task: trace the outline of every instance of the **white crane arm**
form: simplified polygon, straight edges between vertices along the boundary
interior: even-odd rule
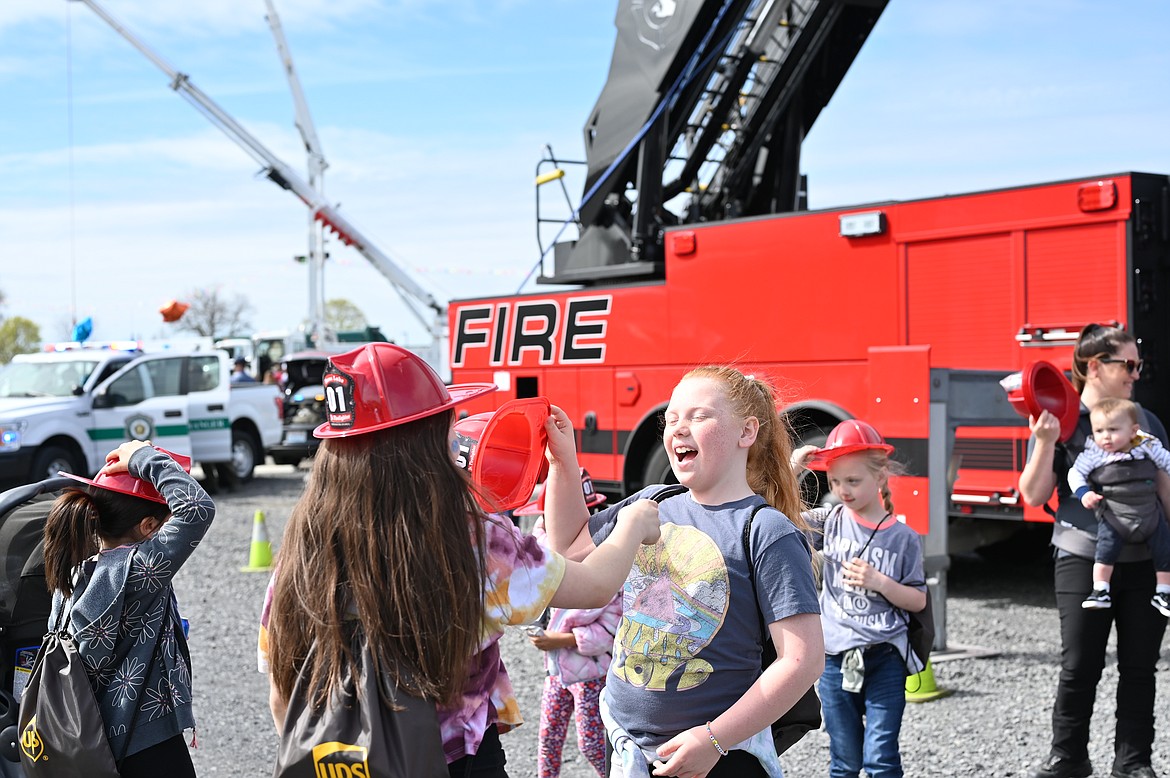
[[[169,63],[138,39],[93,0],[73,0],[85,4],[170,77],[172,89],[178,92],[224,133],[264,166],[266,176],[283,188],[291,191],[308,206],[313,217],[335,232],[340,240],[362,254],[395,288],[405,298],[412,298],[433,312],[429,317],[412,305],[407,305],[436,341],[442,338],[445,330],[447,306],[424,289],[367,238],[333,206],[323,200],[309,183],[273,154],[210,98],[190,82],[189,76],[174,69]]]
[[[265,0],[268,11],[266,18],[272,31],[278,51],[286,73],[293,99],[295,112],[295,123],[305,145],[309,158],[309,170],[310,184],[316,184],[319,177],[329,165],[325,160],[322,144],[320,143],[302,87],[296,72],[290,50],[274,4],[271,0]]]

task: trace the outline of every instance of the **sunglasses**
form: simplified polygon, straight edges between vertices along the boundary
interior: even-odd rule
[[[1104,364],[1124,364],[1127,373],[1141,375],[1144,365],[1144,360],[1120,359],[1112,358],[1103,358],[1098,361]]]

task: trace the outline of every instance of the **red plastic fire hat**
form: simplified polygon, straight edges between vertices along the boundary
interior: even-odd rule
[[[1067,441],[1075,430],[1080,413],[1080,398],[1074,387],[1060,370],[1047,361],[1036,361],[1019,373],[1010,375],[1001,382],[1008,394],[1009,403],[1024,418],[1039,416],[1046,409],[1060,421],[1060,441]]]
[[[145,499],[166,505],[166,501],[151,483],[133,476],[126,472],[120,472],[115,474],[99,473],[95,479],[90,479],[74,474],[59,471],[60,475],[88,484],[94,487]],[[159,447],[153,447],[158,451],[172,458],[182,467],[184,471],[190,473],[192,458],[168,451]]]
[[[455,428],[459,464],[470,472],[473,482],[486,492],[494,504],[481,506],[488,510],[510,510],[522,505],[532,492],[547,462],[544,455],[547,439],[544,424],[549,415],[550,405],[546,397],[509,400],[494,412],[478,414],[456,421]]]
[[[483,383],[446,386],[430,366],[414,353],[391,343],[372,343],[330,358],[323,379],[327,408],[326,421],[313,431],[316,438],[350,437],[417,420],[453,407],[457,404],[497,390],[495,384]]]
[[[606,496],[594,490],[593,482],[588,472],[584,467],[580,469],[583,493],[585,498],[587,508],[591,510],[604,504],[607,500]],[[518,516],[540,515],[544,513],[545,503],[545,491],[543,487],[537,499],[530,502],[513,513]]]
[[[831,462],[845,455],[866,451],[882,451],[888,455],[894,451],[893,446],[885,443],[881,436],[870,424],[858,419],[850,419],[840,423],[829,433],[825,445],[816,452],[806,465],[809,470],[826,471]]]

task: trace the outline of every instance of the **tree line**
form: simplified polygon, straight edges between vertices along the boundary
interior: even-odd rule
[[[18,316],[9,317],[5,315],[6,300],[4,292],[0,289],[0,363],[8,363],[14,354],[30,352],[37,349],[41,340],[40,329],[34,322],[26,318]]]
[[[215,339],[233,336],[247,336],[253,331],[251,320],[253,308],[248,299],[239,293],[225,294],[220,286],[190,291],[182,298],[189,306],[183,316],[173,325],[177,330]],[[24,317],[5,315],[6,301],[4,292],[0,289],[0,364],[8,363],[15,354],[38,351],[43,338],[40,329],[36,323]],[[359,330],[367,327],[369,323],[365,315],[355,304],[343,298],[337,298],[325,302],[324,318],[326,326],[335,331]]]

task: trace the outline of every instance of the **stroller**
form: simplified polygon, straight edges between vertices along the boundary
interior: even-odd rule
[[[43,537],[44,523],[53,500],[65,487],[77,484],[71,478],[55,477],[40,482],[12,488],[0,494],[0,778],[23,778],[24,772],[20,765],[17,723],[20,695],[31,674],[36,655],[48,626],[51,603],[44,576]]]

